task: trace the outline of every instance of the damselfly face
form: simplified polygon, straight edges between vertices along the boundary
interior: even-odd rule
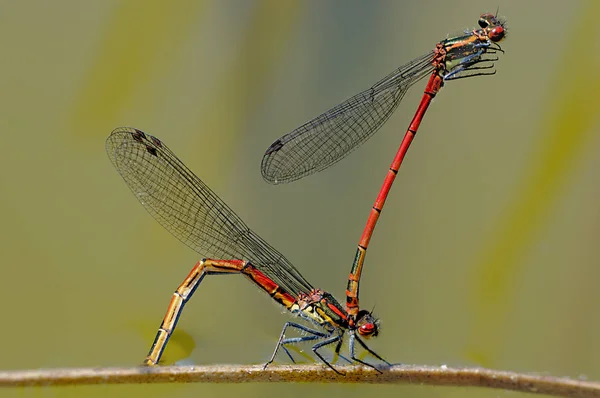
[[[362,310],[358,312],[356,324],[357,324],[357,330],[360,335],[365,338],[376,337],[378,334],[378,320],[374,318],[370,311]]]
[[[491,41],[496,43],[500,41],[505,38],[506,31],[505,26],[505,21],[498,18],[495,15],[486,13],[481,15],[478,22],[479,26],[486,32],[488,37]]]

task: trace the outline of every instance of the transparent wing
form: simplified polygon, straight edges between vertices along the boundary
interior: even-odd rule
[[[159,139],[134,128],[122,127],[114,130],[105,143],[109,158],[138,200],[155,219],[175,237],[203,256],[216,259],[239,259],[249,261],[291,294],[309,293],[312,287],[285,257],[247,227],[245,223],[164,144]]]
[[[325,169],[343,158],[373,135],[384,123],[394,111],[410,86],[433,71],[432,60],[435,53],[431,52],[395,70],[372,87],[350,98],[277,140],[268,148],[262,160],[261,171],[264,179],[271,184],[288,183]]]

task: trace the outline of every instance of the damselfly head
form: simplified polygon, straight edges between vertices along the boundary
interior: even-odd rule
[[[379,321],[374,317],[370,311],[362,310],[357,313],[357,319],[356,323],[357,327],[356,329],[361,336],[365,338],[376,337],[379,332]]]
[[[492,14],[486,13],[481,15],[478,21],[479,26],[485,31],[490,41],[496,43],[504,39],[506,35],[506,30],[505,21]]]

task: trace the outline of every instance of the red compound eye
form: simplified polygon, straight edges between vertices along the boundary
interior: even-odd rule
[[[501,41],[504,37],[505,35],[505,31],[504,27],[500,26],[497,26],[493,28],[493,29],[489,31],[488,35],[489,39],[493,42],[497,42]]]
[[[361,336],[365,337],[369,337],[377,333],[377,326],[373,323],[367,323],[362,325],[358,328],[358,332]]]

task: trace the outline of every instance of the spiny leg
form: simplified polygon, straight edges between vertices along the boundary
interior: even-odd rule
[[[380,356],[368,347],[354,332],[350,332],[349,345],[350,356],[352,360],[374,369],[381,373],[382,373],[378,368],[371,364],[367,362],[363,361],[359,359],[355,356],[355,351],[354,340],[358,341],[361,346],[369,353],[389,366],[393,365],[387,361]]]
[[[185,305],[191,297],[206,274],[228,274],[243,273],[248,265],[245,261],[239,260],[221,260],[203,259],[196,264],[183,282],[174,293],[172,297],[165,316],[155,338],[152,346],[144,362],[145,365],[152,366],[158,364],[168,341],[174,330]]]
[[[343,339],[341,337],[334,351],[336,356],[338,356],[350,364],[353,362],[341,354],[340,355],[340,351],[343,343]]]
[[[302,336],[293,338],[289,338],[281,340],[279,344],[281,348],[285,351],[288,356],[293,363],[296,363],[289,351],[286,347],[286,345],[291,344],[295,344],[297,343],[331,337],[332,333],[325,334],[316,330],[305,327],[305,326],[290,322],[287,323],[291,325],[288,326],[300,326],[299,329],[314,334],[311,336]],[[343,343],[343,339],[339,337],[338,343],[335,349],[335,353],[336,357],[339,357],[350,364],[353,362],[339,353]],[[270,363],[269,361],[264,368]],[[319,358],[323,359],[320,355]],[[328,365],[328,361],[323,361],[326,362]],[[272,357],[271,361],[274,359]]]
[[[268,362],[264,365],[263,369],[266,369],[267,366],[273,362],[280,347],[284,350],[293,363],[295,363],[295,361],[285,346],[286,344],[290,344],[313,340],[321,338],[326,338],[330,336],[330,335],[297,323],[291,322],[286,322],[283,328],[276,346],[274,351],[271,357]],[[293,338],[285,339],[285,333],[288,327],[292,327],[311,334],[313,336],[302,336]]]
[[[311,350],[330,368],[338,374],[344,376],[342,375],[346,375],[342,372],[341,372],[334,368],[332,364],[323,357],[318,351],[318,349],[323,347],[334,343],[342,339],[342,335],[339,331],[338,334],[337,334],[330,338],[314,345]]]
[[[355,340],[358,341],[361,346],[369,353],[389,366],[391,366],[393,365],[380,356],[375,352],[368,347],[358,336],[354,335]]]

